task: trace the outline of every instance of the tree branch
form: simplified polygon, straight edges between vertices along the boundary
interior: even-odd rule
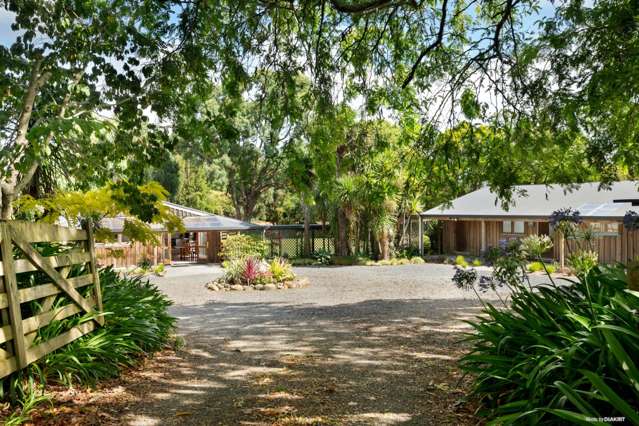
[[[439,30],[436,38],[434,42],[432,43],[421,52],[418,58],[413,65],[408,75],[402,84],[402,88],[406,88],[410,84],[414,77],[417,69],[424,58],[427,55],[432,51],[436,49],[441,45],[443,40],[447,17],[447,8],[448,0],[444,0],[442,4]]]

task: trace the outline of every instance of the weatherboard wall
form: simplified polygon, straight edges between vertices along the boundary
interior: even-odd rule
[[[547,234],[549,229],[548,222],[540,221],[525,221],[524,234],[509,234],[503,233],[503,221],[495,220],[485,220],[473,219],[471,220],[443,220],[442,235],[442,249],[445,254],[464,254],[472,256],[480,256],[487,248],[499,246],[501,241],[532,235]],[[626,262],[639,256],[639,231],[627,231],[620,222],[618,235],[603,235],[594,239],[592,243],[593,249],[598,252],[600,263]],[[574,241],[566,240],[565,245],[566,257],[577,250],[577,245]],[[553,238],[554,246],[549,256],[557,260],[559,259],[559,242],[557,238]],[[482,222],[484,222],[485,242],[485,250],[482,246]],[[598,223],[610,223],[604,221]]]

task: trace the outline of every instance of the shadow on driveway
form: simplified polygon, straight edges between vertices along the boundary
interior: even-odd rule
[[[458,299],[438,300],[412,300],[371,300],[358,303],[330,306],[216,302],[198,306],[176,306],[172,313],[180,318],[181,332],[188,345],[182,349],[157,356],[146,368],[126,378],[122,402],[96,397],[94,407],[106,400],[98,409],[120,422],[136,425],[174,424],[228,425],[313,424],[412,424],[416,425],[475,424],[470,408],[460,403],[467,390],[456,367],[456,361],[465,349],[459,340],[468,328],[463,322],[479,313],[479,302]]]

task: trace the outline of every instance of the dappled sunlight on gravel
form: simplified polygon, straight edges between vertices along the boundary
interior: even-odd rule
[[[320,424],[337,425],[362,424],[379,425],[412,424],[462,425],[475,423],[471,407],[462,404],[468,386],[455,364],[465,349],[460,340],[470,328],[464,321],[479,314],[480,304],[472,294],[461,292],[450,283],[453,269],[445,265],[409,265],[390,267],[298,268],[297,273],[309,277],[311,284],[308,288],[283,291],[210,292],[201,285],[211,278],[189,273],[182,277],[170,274],[156,281],[177,303],[170,311],[179,318],[179,331],[185,342],[185,348],[160,354],[143,369],[126,375],[120,384],[125,390],[120,397],[108,398],[108,389],[95,391],[105,396],[86,403],[86,409],[94,408],[106,413],[104,424],[169,425],[195,424],[289,425]]]

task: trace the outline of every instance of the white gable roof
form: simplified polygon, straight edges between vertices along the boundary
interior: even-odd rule
[[[588,183],[580,184],[576,187],[570,187],[559,185],[520,185],[513,188],[513,201],[507,209],[503,208],[501,202],[489,188],[485,187],[456,199],[449,205],[441,205],[422,213],[422,217],[441,218],[445,217],[456,218],[535,218],[540,219],[549,217],[554,211],[564,208],[571,208],[579,211],[582,217],[586,218],[609,219],[621,219],[628,210],[639,210],[639,206],[634,208],[630,202],[615,202],[615,200],[639,200],[638,181],[622,181],[612,183],[610,189],[600,189],[600,183]]]

